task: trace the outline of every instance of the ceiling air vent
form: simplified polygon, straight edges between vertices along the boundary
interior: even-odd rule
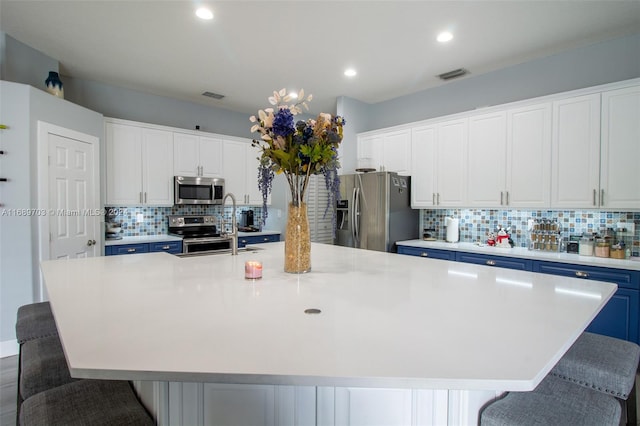
[[[225,97],[225,95],[223,95],[207,91],[201,94],[204,96],[210,97],[214,99],[219,100]]]
[[[463,68],[459,68],[459,69],[454,70],[440,74],[438,77],[443,80],[448,80],[463,76],[467,74],[468,72],[467,70]]]

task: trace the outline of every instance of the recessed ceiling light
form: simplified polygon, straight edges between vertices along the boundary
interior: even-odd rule
[[[437,39],[437,41],[442,43],[447,42],[453,39],[453,34],[447,31],[445,31],[438,34]]]
[[[201,7],[196,10],[196,15],[200,18],[204,20],[209,20],[213,19],[213,12],[209,9],[205,7]]]
[[[357,73],[355,69],[350,68],[346,70],[345,69],[344,75],[349,77],[353,77],[357,75]]]
[[[291,91],[290,90],[289,95],[292,99],[297,99],[298,97],[298,93],[295,91]]]

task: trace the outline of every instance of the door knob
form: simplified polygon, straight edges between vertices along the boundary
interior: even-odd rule
[[[88,246],[92,246],[96,244],[96,240],[88,240],[87,244]]]

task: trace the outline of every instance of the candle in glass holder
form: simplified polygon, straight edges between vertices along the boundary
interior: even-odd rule
[[[245,261],[245,279],[262,279],[262,262],[258,261]]]

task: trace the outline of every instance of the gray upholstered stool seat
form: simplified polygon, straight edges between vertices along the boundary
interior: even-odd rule
[[[60,341],[57,335],[36,339],[27,341],[21,345],[21,369],[19,377],[19,391],[22,399],[26,399],[35,394],[49,389],[69,383],[75,379],[71,378]]]
[[[26,341],[58,334],[55,322],[49,302],[41,302],[21,306],[18,310],[17,314],[16,329],[16,339],[20,345]]]
[[[526,426],[543,425],[618,426],[621,418],[621,407],[619,402],[612,396],[577,385],[565,380],[552,376],[548,376],[531,392],[510,392],[503,398],[491,403],[482,411],[480,425],[485,426]]]
[[[595,390],[606,393],[621,399],[627,399],[634,385],[640,357],[640,347],[634,343],[606,336],[586,332],[581,335],[549,374]]]
[[[154,424],[153,420],[136,397],[129,383],[125,381],[87,380],[79,380],[35,395],[24,401],[20,414],[20,426],[42,425],[53,426],[57,425],[72,426],[110,426],[114,425],[123,426],[132,425],[141,426]]]

